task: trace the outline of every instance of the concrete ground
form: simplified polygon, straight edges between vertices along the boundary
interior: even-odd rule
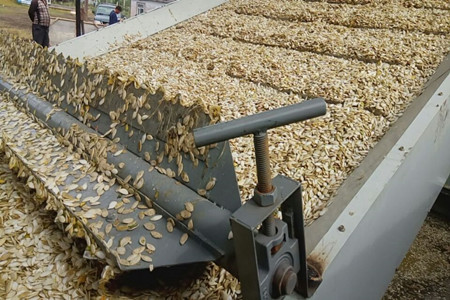
[[[435,300],[441,300],[450,299],[450,220],[442,217],[432,212],[427,217],[420,231],[393,278],[388,289],[384,295],[383,300],[399,299],[402,300],[418,299]]]
[[[55,46],[63,42],[71,39],[76,37],[76,24],[74,20],[62,19],[55,19],[50,27],[49,35],[50,41],[51,46]],[[84,26],[85,34],[90,32],[95,31],[103,27],[102,25],[96,25],[92,23],[85,23]]]

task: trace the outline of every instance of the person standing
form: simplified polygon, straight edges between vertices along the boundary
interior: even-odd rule
[[[32,32],[33,40],[37,43],[43,47],[49,47],[49,35],[50,17],[48,9],[48,5],[46,0],[32,0],[28,11],[28,15],[33,23],[32,26]]]
[[[109,25],[112,25],[118,22],[118,16],[117,16],[122,10],[121,6],[116,6],[114,10],[112,10],[109,16]]]

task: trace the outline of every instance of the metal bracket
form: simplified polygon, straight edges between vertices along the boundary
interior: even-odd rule
[[[233,232],[236,260],[239,277],[242,283],[242,293],[245,299],[267,299],[278,298],[292,293],[297,285],[303,294],[308,294],[308,273],[304,235],[303,212],[300,183],[283,176],[278,176],[272,180],[271,176],[267,130],[273,128],[323,115],[326,111],[326,105],[324,99],[315,99],[308,101],[288,106],[227,122],[200,128],[194,130],[194,139],[197,146],[202,146],[249,134],[254,134],[256,166],[258,181],[255,191],[255,196],[233,214],[230,219]],[[283,220],[275,219],[273,214],[280,207]],[[257,230],[260,225],[262,230]]]
[[[304,235],[303,210],[301,195],[301,184],[285,176],[279,175],[273,179],[273,184],[278,190],[280,196],[272,206],[261,207],[251,199],[231,216],[231,223],[236,254],[236,259],[239,271],[239,278],[242,284],[242,291],[244,299],[267,299],[278,298],[283,295],[290,294],[295,287],[305,298],[310,294],[307,289],[319,284],[313,280],[314,271],[307,265]],[[270,237],[258,232],[257,227],[280,206],[282,220],[275,220],[276,235]],[[297,275],[293,284],[292,271]]]

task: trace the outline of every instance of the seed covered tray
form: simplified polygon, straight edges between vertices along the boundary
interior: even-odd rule
[[[154,88],[162,86],[166,94],[175,97],[187,106],[201,102],[224,120],[229,120],[317,97],[324,97],[329,104],[329,113],[324,118],[291,125],[270,133],[271,161],[272,170],[303,182],[304,194],[305,220],[310,223],[324,213],[338,187],[421,91],[425,83],[450,49],[450,12],[443,1],[427,1],[422,5],[436,9],[421,8],[411,1],[329,1],[248,1],[241,0],[229,2],[219,7],[150,37],[131,44],[125,44],[118,50],[86,61],[93,68],[132,77]],[[256,180],[252,144],[248,137],[230,140],[242,201],[251,197]]]

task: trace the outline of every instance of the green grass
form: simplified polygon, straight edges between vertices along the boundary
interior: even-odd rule
[[[24,38],[31,39],[31,22],[28,16],[28,5],[19,4],[14,0],[0,0],[0,29],[5,30],[20,37]],[[60,18],[75,19],[75,15],[69,12],[71,11],[52,8],[51,7],[49,12],[51,17],[56,18]]]
[[[11,0],[0,0],[0,14],[6,13],[13,14],[23,13],[27,13],[28,9],[29,6],[24,4],[18,4],[17,1]],[[71,18],[74,19],[75,15],[70,13],[70,11],[54,8],[50,7],[50,11],[49,12],[51,17]],[[10,8],[15,8],[13,9],[18,11],[11,11]]]
[[[55,18],[58,17],[62,18],[75,19],[75,15],[70,13],[70,11],[57,9],[53,8],[50,8],[50,12],[49,10],[50,16]]]
[[[0,19],[0,28],[16,35],[23,38],[31,39],[31,22],[28,18],[27,11],[29,6],[17,4],[15,1],[7,0],[0,0],[0,15],[2,16]]]
[[[8,31],[8,32],[21,38],[27,39],[31,39],[32,37],[31,30],[31,26],[29,30],[20,29],[12,28],[1,28],[1,24],[0,26],[0,29],[3,29]]]
[[[3,5],[6,6],[10,6],[19,7],[23,7],[21,6],[27,7],[26,5],[22,5],[17,3],[17,1],[9,0],[0,0],[0,9]]]
[[[2,18],[0,18],[0,22],[3,18],[4,20],[3,14],[14,15],[22,14],[27,13],[28,9],[28,7],[22,7],[21,5],[17,6],[14,6],[0,5],[0,11],[2,14]],[[0,0],[1,1],[3,0]]]

